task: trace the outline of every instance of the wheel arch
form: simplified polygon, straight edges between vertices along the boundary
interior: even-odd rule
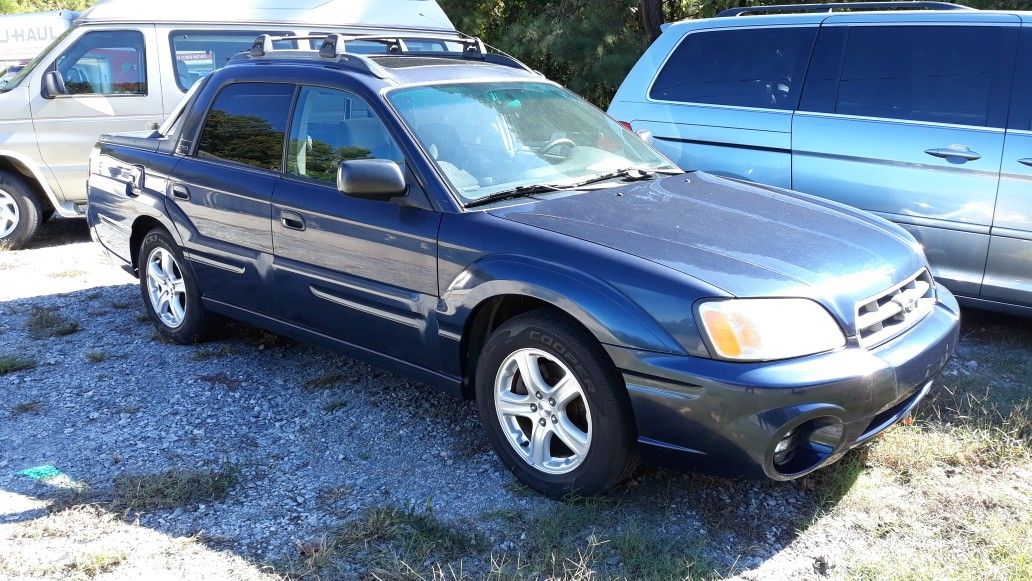
[[[157,228],[164,230],[180,247],[182,243],[175,229],[170,224],[150,214],[144,214],[137,217],[133,222],[129,239],[129,248],[131,263],[134,271],[139,275],[139,254],[143,241],[147,234]]]
[[[515,316],[539,308],[550,308],[570,318],[601,343],[662,352],[679,353],[684,350],[665,330],[640,307],[607,283],[561,265],[519,257],[499,257],[476,263],[459,275],[443,295],[441,306],[446,310],[438,316],[443,336],[452,328],[456,339],[453,363],[463,379],[463,393],[470,397],[476,360],[489,334],[500,325]]]
[[[40,169],[28,158],[20,154],[6,150],[0,150],[0,171],[8,171],[22,176],[46,209],[54,211],[63,217],[80,217],[81,215],[74,210],[66,207],[61,203],[41,173]]]

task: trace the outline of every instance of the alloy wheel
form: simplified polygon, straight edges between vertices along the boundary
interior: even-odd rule
[[[13,196],[0,188],[0,238],[5,238],[11,235],[18,226],[20,218],[20,211],[16,201]]]
[[[592,435],[592,428],[587,399],[580,383],[567,366],[553,355],[539,349],[520,349],[507,357],[500,366],[495,379],[494,400],[497,416],[507,440],[523,460],[538,470],[551,474],[565,474],[577,468],[584,460],[590,448]]]
[[[163,324],[171,328],[178,328],[185,319],[187,304],[186,288],[181,269],[172,253],[161,247],[157,247],[150,254],[146,262],[146,271],[148,295],[152,307]]]

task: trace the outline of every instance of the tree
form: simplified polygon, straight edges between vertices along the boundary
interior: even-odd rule
[[[96,0],[0,0],[0,13],[9,14],[17,13],[40,12],[60,10],[69,10],[82,11],[90,7],[95,4]]]

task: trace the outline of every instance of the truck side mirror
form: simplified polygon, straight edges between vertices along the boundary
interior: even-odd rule
[[[405,194],[407,187],[403,173],[399,165],[393,161],[380,159],[343,160],[338,167],[337,180],[337,187],[341,193],[352,197],[364,199],[386,201]]]
[[[62,95],[67,95],[68,91],[62,74],[56,70],[45,72],[42,82],[42,96],[47,99],[53,99],[57,96]]]

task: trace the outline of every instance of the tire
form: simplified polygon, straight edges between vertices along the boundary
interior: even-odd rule
[[[178,344],[193,344],[207,337],[211,331],[213,318],[202,305],[200,292],[193,272],[187,265],[181,250],[165,229],[157,228],[148,233],[143,240],[137,262],[139,273],[141,295],[151,318],[154,322],[160,335],[166,340]]]
[[[527,486],[551,498],[594,495],[606,492],[632,473],[637,464],[636,434],[628,396],[621,376],[595,338],[564,314],[546,309],[538,309],[513,318],[502,324],[488,339],[478,359],[475,381],[479,413],[493,447],[505,465]],[[532,378],[529,386],[524,380],[524,368]]]
[[[0,172],[0,245],[13,249],[21,248],[35,236],[43,220],[44,208],[42,203],[22,176],[11,172]]]

